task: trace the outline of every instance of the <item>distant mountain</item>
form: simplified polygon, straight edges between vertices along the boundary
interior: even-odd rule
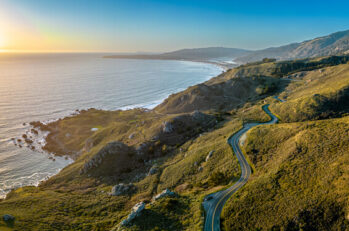
[[[334,55],[341,54],[349,54],[349,30],[346,31],[343,31],[334,33],[326,36],[317,38],[299,43],[295,43],[283,46],[278,47],[274,47],[256,51],[250,53],[241,57],[238,57],[235,61],[239,63],[244,63],[258,61],[266,57],[271,58],[275,58],[279,60],[298,59],[303,58]]]
[[[175,51],[159,54],[154,54],[148,55],[150,54],[118,55],[106,56],[106,58],[119,58],[142,59],[154,59],[175,60],[187,60],[202,61],[206,61],[211,59],[220,58],[224,57],[233,59],[234,58],[246,55],[251,52],[247,50],[235,48],[213,47],[207,48],[183,49]]]
[[[234,48],[216,47],[185,49],[159,54],[122,54],[107,56],[105,58],[117,58],[140,59],[151,59],[174,60],[208,61],[218,60],[220,58],[231,59],[240,64],[262,60],[264,58],[275,58],[278,60],[284,60],[310,58],[320,56],[327,56],[343,54],[349,54],[349,30],[338,32],[322,37],[317,38],[299,43],[294,43],[278,47],[273,47],[261,50],[253,51],[242,49]]]

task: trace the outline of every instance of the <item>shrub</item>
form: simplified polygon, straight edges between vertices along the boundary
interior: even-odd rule
[[[208,180],[208,184],[211,186],[214,186],[226,184],[229,180],[229,179],[223,172],[219,171],[215,172],[210,176]]]

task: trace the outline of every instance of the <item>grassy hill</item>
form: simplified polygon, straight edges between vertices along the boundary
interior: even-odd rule
[[[239,63],[244,63],[257,61],[262,59],[266,57],[273,58],[280,60],[287,60],[303,58],[311,58],[321,56],[328,56],[342,54],[348,52],[349,48],[349,30],[345,31],[338,32],[325,36],[306,41],[299,43],[295,43],[279,47],[274,47],[256,51],[250,53],[245,56],[239,57],[235,60]]]
[[[270,60],[242,66],[228,71],[208,81],[171,96],[154,110],[137,109],[124,111],[104,111],[91,109],[46,125],[37,122],[32,125],[51,132],[45,149],[58,155],[68,154],[76,160],[58,174],[36,187],[25,187],[14,190],[0,204],[0,215],[9,214],[16,216],[15,223],[0,222],[0,229],[15,230],[111,230],[127,217],[133,205],[141,201],[147,202],[146,209],[125,230],[202,230],[204,218],[201,202],[205,195],[223,188],[237,180],[240,175],[239,165],[227,142],[227,138],[242,127],[243,123],[254,121],[266,121],[270,118],[262,111],[262,105],[269,103],[271,110],[280,117],[281,121],[278,125],[260,126],[250,131],[243,147],[255,171],[247,185],[229,200],[222,217],[224,230],[271,230],[346,230],[348,226],[348,165],[349,116],[347,117],[346,90],[349,84],[349,64],[344,56],[280,62]],[[111,188],[118,183],[133,183],[135,190],[122,195],[110,196]],[[177,193],[176,197],[165,198],[152,202],[152,198],[167,188]],[[273,98],[276,93],[288,100],[282,104]],[[211,151],[213,156],[207,158]]]
[[[348,188],[349,170],[349,116],[344,118],[318,121],[281,124],[256,128],[249,133],[244,147],[248,156],[252,160],[256,170],[253,176],[246,186],[238,192],[228,201],[223,214],[223,224],[224,230],[349,230],[349,208],[348,204],[349,192]]]
[[[253,51],[235,48],[213,47],[204,48],[184,49],[158,54],[118,54],[106,56],[105,58],[147,59],[168,60],[180,60],[203,61],[210,61],[222,58],[229,58],[239,64],[244,64],[258,61],[267,58],[274,58],[278,60],[290,60],[326,56],[341,55],[348,54],[349,50],[349,30],[337,32],[326,36],[316,38],[298,43],[294,43],[278,47],[272,47],[260,50]]]
[[[349,109],[348,101],[348,97],[349,76],[348,78],[349,65],[347,64],[305,73],[302,79],[304,83],[292,90],[290,90],[300,83],[294,83],[289,86],[290,92],[286,90],[283,95],[289,100],[282,104],[273,105],[272,109],[279,114],[283,121],[289,122],[324,119],[334,117],[339,117],[347,113]]]
[[[306,72],[302,78],[290,84],[281,95],[288,100],[283,103],[273,103],[270,109],[280,117],[281,123],[270,126],[260,126],[250,131],[243,148],[254,165],[255,172],[248,184],[228,201],[222,217],[224,230],[347,230],[349,226],[349,192],[348,188],[349,170],[348,166],[349,162],[348,136],[349,126],[347,89],[349,85],[349,64],[345,64]]]

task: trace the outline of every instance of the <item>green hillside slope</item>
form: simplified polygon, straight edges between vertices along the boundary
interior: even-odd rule
[[[46,125],[36,122],[32,125],[50,132],[45,149],[58,155],[69,154],[75,161],[55,176],[35,187],[24,187],[11,191],[5,200],[0,201],[0,215],[10,214],[16,217],[14,224],[0,221],[0,229],[19,230],[117,230],[121,221],[127,218],[132,207],[139,202],[146,202],[145,210],[124,230],[202,230],[204,215],[201,205],[204,196],[233,184],[240,177],[240,167],[227,141],[228,137],[241,128],[244,123],[254,121],[266,121],[270,119],[261,108],[268,102],[272,111],[281,118],[278,125],[260,126],[250,131],[243,147],[254,170],[251,178],[243,188],[229,200],[222,217],[225,230],[285,229],[292,230],[346,230],[348,226],[348,176],[348,154],[349,118],[347,114],[347,89],[349,85],[349,65],[343,57],[325,57],[310,60],[281,62],[271,60],[243,66],[228,71],[208,81],[171,96],[154,110],[135,109],[126,111],[104,111],[91,109]],[[121,183],[132,186],[130,191],[112,196],[112,187]],[[171,190],[176,196],[152,200],[165,189]],[[281,103],[272,97],[277,94],[288,101]],[[95,132],[90,128],[99,128]]]

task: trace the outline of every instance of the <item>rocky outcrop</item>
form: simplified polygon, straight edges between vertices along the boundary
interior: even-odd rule
[[[167,121],[166,120],[163,124],[163,132],[166,133],[170,133],[174,131],[174,128],[171,122]]]
[[[109,143],[105,146],[98,152],[94,156],[87,160],[80,171],[81,175],[82,174],[97,172],[99,176],[105,175],[108,176],[112,175],[117,176],[121,173],[129,171],[138,167],[140,164],[135,154],[135,150],[121,142],[116,141]]]
[[[201,128],[202,129],[206,129],[215,125],[216,120],[214,116],[206,114],[196,110],[192,113],[185,114],[174,117],[170,120],[168,120],[162,123],[162,131],[165,136],[171,136],[175,134],[182,134],[187,132],[193,134],[193,130]]]
[[[295,73],[287,76],[287,78],[295,79],[299,78],[303,78],[308,72],[304,71],[296,73]]]
[[[138,155],[142,155],[148,152],[148,151],[150,144],[151,143],[143,142],[145,143],[141,143],[136,150],[136,151]]]
[[[141,212],[145,209],[145,203],[143,202],[139,202],[141,203],[138,203],[134,206],[133,207],[131,210],[131,212],[127,218],[123,220],[120,224],[121,228],[123,226],[128,226],[132,221],[133,220],[138,216],[139,216]]]
[[[154,195],[153,199],[155,201],[165,197],[172,197],[177,195],[176,193],[169,190],[170,189],[167,189],[163,190],[159,195],[158,193],[155,197]]]
[[[158,167],[156,166],[152,166],[154,167],[151,167],[148,173],[148,175],[153,175],[157,173],[158,171]]]
[[[134,193],[137,189],[135,185],[131,184],[125,184],[121,183],[117,185],[116,185],[112,188],[111,195],[113,196],[117,196],[130,194]]]
[[[207,155],[205,160],[206,162],[213,156],[214,150],[210,151],[208,155]]]
[[[205,114],[197,110],[196,110],[191,114],[194,120],[200,121],[202,122],[208,119],[208,115]]]

